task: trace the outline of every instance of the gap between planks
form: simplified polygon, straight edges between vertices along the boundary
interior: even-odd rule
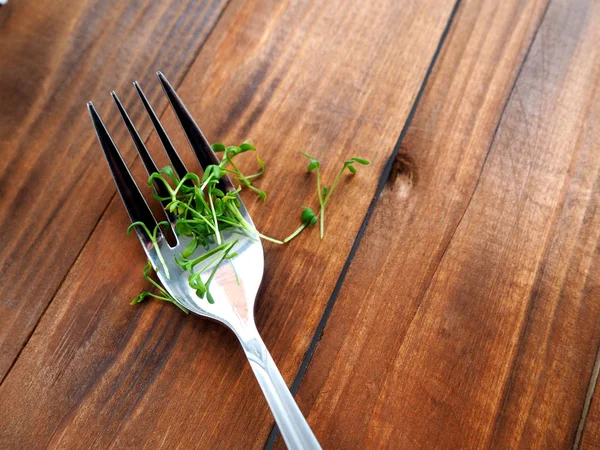
[[[314,333],[309,346],[303,358],[297,373],[290,388],[291,393],[295,396],[321,339],[343,283],[372,215],[379,198],[384,190],[390,176],[394,162],[399,153],[403,141],[419,104],[427,83],[443,47],[444,43],[453,23],[462,0],[456,0],[432,58],[395,146],[379,177],[379,182],[361,225],[329,299]],[[272,450],[275,443],[280,433],[275,423],[265,445],[265,450]],[[509,98],[508,96],[504,108]]]
[[[323,334],[324,330],[348,271],[379,198],[385,187],[390,175],[394,161],[398,154],[407,131],[411,124],[414,115],[419,105],[423,93],[461,4],[461,0],[457,0],[454,6],[427,71],[403,128],[392,153],[381,174],[378,186],[360,228],[334,289],[321,318],[295,378],[290,389],[294,397],[297,392]],[[468,202],[446,247],[443,251],[438,264],[442,261],[455,233],[463,219],[479,184],[503,117],[518,80],[524,67],[541,26],[544,21],[551,1],[549,1],[544,10],[529,43],[528,47],[504,103],[495,128],[476,182]],[[600,348],[599,348],[595,366],[588,388],[588,392],[573,449],[576,450],[582,434],[600,370]],[[276,424],[275,424],[265,445],[265,450],[272,450],[280,433]],[[438,270],[437,266],[431,278],[433,279]],[[423,295],[430,289],[428,285]]]
[[[573,450],[578,450],[581,445],[581,440],[583,436],[591,404],[596,390],[600,369],[600,348],[599,346],[593,370],[589,382],[585,400],[583,405],[582,412],[575,438],[573,446]]]

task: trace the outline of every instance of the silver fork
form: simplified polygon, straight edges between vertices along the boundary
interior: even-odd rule
[[[158,277],[167,291],[192,313],[215,320],[234,332],[242,346],[246,356],[270,407],[287,446],[291,449],[321,449],[318,442],[303,416],[258,332],[254,319],[255,298],[263,275],[264,261],[263,249],[259,239],[224,230],[222,234],[223,242],[238,240],[233,250],[238,254],[235,258],[221,263],[210,285],[214,304],[198,297],[188,283],[189,272],[184,271],[173,259],[180,254],[189,242],[189,238],[175,233],[175,217],[165,209],[165,214],[176,237],[176,244],[171,247],[161,232],[157,234],[158,248],[164,257],[170,276],[166,276],[154,245],[147,235],[137,227],[136,232],[149,260],[157,271]],[[88,108],[97,136],[105,155],[121,197],[132,222],[141,221],[152,231],[157,223],[93,104],[89,101]],[[197,158],[204,170],[209,164],[218,164],[219,160],[187,109],[163,74],[158,72],[158,78]],[[186,174],[187,170],[139,85],[136,81],[135,87],[176,173],[181,178]],[[128,129],[148,173],[158,172],[157,168],[137,131],[116,94],[112,91],[113,98]],[[220,182],[219,189],[233,191],[233,183],[225,176]],[[241,214],[248,223],[254,224],[239,196]],[[161,184],[155,184],[155,189],[160,197],[168,197]],[[213,267],[208,267],[202,276],[206,280]],[[199,249],[194,257],[206,250]]]

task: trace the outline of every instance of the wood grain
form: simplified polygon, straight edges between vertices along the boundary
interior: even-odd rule
[[[600,276],[598,253],[600,226],[600,159],[599,30],[600,6],[596,1],[552,1],[503,114],[504,102],[544,8],[544,2],[464,1],[402,147],[395,178],[381,196],[298,393],[299,401],[325,448],[572,448],[600,338]]]
[[[287,380],[292,379],[323,312],[375,190],[378,175],[394,147],[450,17],[455,2],[442,0],[357,2],[350,9],[345,1],[302,1],[285,3],[265,0],[232,2],[178,90],[210,139],[235,142],[252,136],[269,168],[260,186],[272,194],[266,204],[246,196],[247,204],[259,228],[269,235],[284,236],[297,227],[301,204],[315,205],[314,178],[304,173],[306,164],[296,150],[306,148],[322,160],[325,179],[331,179],[347,157],[357,155],[372,159],[373,165],[339,184],[345,190],[331,199],[325,241],[313,230],[283,249],[267,244],[266,271],[258,309],[258,326]],[[144,262],[138,243],[123,236],[128,221],[118,198],[112,202],[61,287],[22,354],[0,388],[0,448],[69,448],[106,447],[127,448],[190,447],[213,448],[262,448],[273,420],[233,336],[217,325],[195,318],[187,318],[171,306],[151,302],[138,308],[126,306],[128,299],[145,287],[138,276]],[[177,147],[184,148],[182,137],[174,134]],[[165,122],[174,131],[172,117],[166,115]],[[142,179],[139,163],[132,170]],[[149,147],[158,148],[153,138]]]
[[[87,100],[94,100],[100,108],[110,103],[109,91],[127,86],[137,77],[143,85],[159,68],[168,73],[177,86],[225,5],[227,0],[179,2],[40,0],[9,2],[0,12],[0,122],[0,140],[2,151],[0,162],[0,276],[2,295],[0,302],[0,380],[4,377],[92,231],[115,191],[113,183],[106,175],[103,158],[97,147],[85,108]],[[160,111],[165,104],[156,86],[147,92]],[[123,99],[127,105],[133,105],[134,93],[130,90]],[[129,108],[135,118],[141,117],[142,107]],[[127,147],[124,155],[129,162],[133,159],[132,149]],[[115,138],[125,139],[125,131],[120,129]],[[119,119],[113,114],[108,123],[113,125]],[[150,127],[144,125],[140,131],[146,135]]]

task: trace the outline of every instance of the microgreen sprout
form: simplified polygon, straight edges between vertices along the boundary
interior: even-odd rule
[[[370,161],[360,158],[354,157],[344,162],[342,169],[340,171],[335,178],[331,186],[322,185],[321,176],[321,169],[319,161],[314,157],[306,153],[301,151],[302,155],[309,159],[309,163],[306,170],[309,172],[315,171],[317,179],[317,193],[320,206],[320,210],[319,214],[320,218],[320,238],[323,239],[324,235],[325,213],[325,208],[342,175],[346,169],[353,175],[356,173],[356,169],[353,164],[369,165]]]
[[[239,181],[244,185],[257,194],[264,201],[267,197],[265,192],[257,188],[252,184],[251,179],[254,179],[260,176],[265,172],[266,166],[264,162],[257,155],[257,161],[259,164],[260,170],[254,174],[246,176],[241,172],[233,161],[233,158],[238,155],[250,151],[256,151],[256,149],[248,140],[237,146],[231,146],[227,147],[221,143],[216,143],[211,146],[215,152],[223,152],[224,156],[219,167],[227,173],[232,174],[234,179]],[[229,169],[225,168],[228,165],[232,167]]]
[[[222,232],[238,233],[270,241],[277,244],[284,244],[295,238],[305,229],[313,226],[320,220],[320,238],[324,238],[325,208],[346,169],[352,174],[356,173],[355,164],[368,165],[369,161],[359,158],[352,158],[346,161],[329,188],[321,182],[321,165],[317,159],[303,152],[304,156],[310,160],[306,170],[316,173],[317,191],[320,207],[319,214],[304,206],[300,218],[301,224],[294,232],[282,241],[262,234],[246,220],[240,210],[239,192],[245,187],[265,201],[267,194],[252,183],[264,173],[267,165],[257,156],[259,171],[250,175],[245,175],[234,161],[235,157],[243,153],[257,151],[247,140],[238,146],[226,146],[220,142],[212,145],[213,150],[223,154],[222,160],[217,164],[207,166],[201,178],[190,172],[180,179],[169,165],[148,177],[149,187],[163,185],[166,197],[161,197],[155,192],[154,197],[165,204],[165,208],[176,218],[174,229],[178,236],[187,238],[189,242],[174,260],[184,271],[189,272],[188,284],[200,298],[206,298],[209,303],[215,303],[209,289],[220,265],[238,255],[234,249],[238,238],[223,243]],[[143,222],[135,222],[128,227],[127,234],[135,227],[139,227],[138,233],[144,232],[152,244],[160,264],[156,269],[163,270],[166,277],[170,278],[169,270],[159,246],[159,240],[164,238],[159,228],[169,222],[160,222],[151,232]],[[138,303],[149,297],[171,302],[187,313],[187,309],[179,303],[163,288],[149,276],[152,265],[148,262],[142,276],[156,288],[157,293],[143,292],[133,299],[132,304]],[[220,180],[227,175],[240,184],[237,189],[225,192],[218,187]],[[194,257],[200,247],[206,251]]]
[[[303,210],[301,214],[301,219],[302,225],[289,236],[282,242],[286,243],[293,239],[299,234],[307,227],[311,227],[315,225],[318,219],[313,210],[307,207],[303,207]]]
[[[208,303],[215,303],[209,291],[209,287],[210,283],[214,277],[218,268],[223,261],[235,257],[236,253],[230,252],[238,241],[236,238],[235,240],[220,245],[191,260],[184,257],[181,260],[176,258],[176,263],[186,271],[193,272],[189,277],[188,282],[191,288],[195,289],[197,295],[201,298],[207,297]],[[203,282],[201,275],[208,270],[211,266],[214,266],[207,281]]]
[[[258,156],[259,172],[246,176],[233,161],[238,154],[257,150],[248,141],[237,146],[226,147],[222,144],[213,144],[213,149],[224,154],[221,163],[207,166],[201,178],[192,172],[179,179],[170,166],[151,174],[148,179],[149,188],[162,183],[166,197],[161,197],[155,191],[154,196],[158,201],[166,202],[165,208],[176,217],[175,228],[178,235],[188,237],[189,242],[181,253],[175,257],[175,262],[185,270],[190,272],[189,283],[199,297],[206,298],[211,303],[215,302],[209,291],[209,286],[219,267],[224,261],[233,258],[236,254],[233,250],[237,240],[224,243],[221,234],[224,230],[237,231],[279,244],[283,242],[260,233],[249,223],[245,220],[239,209],[240,205],[237,195],[243,187],[226,193],[217,187],[221,178],[228,174],[242,186],[250,189],[264,200],[267,196],[264,192],[253,185],[253,181],[265,172],[266,165]],[[138,227],[147,235],[153,246],[166,277],[170,278],[169,270],[158,244],[160,227],[169,223],[161,222],[151,232],[143,222],[134,222],[127,230],[128,234],[134,227]],[[134,299],[134,303],[138,303],[149,296],[171,301],[173,300],[162,287],[159,294],[144,292]],[[208,251],[196,258],[192,256],[200,246]],[[205,283],[200,276],[211,267],[213,268]],[[148,279],[148,271],[144,270],[144,278]],[[158,289],[158,283],[150,282]],[[209,250],[212,243],[217,246]]]
[[[152,243],[155,250],[156,250],[157,256],[161,264],[164,269],[165,275],[170,280],[170,274],[167,266],[157,241],[157,234],[160,230],[160,226],[164,225],[168,226],[168,222],[165,221],[158,223],[152,233],[143,222],[139,221],[133,223],[129,226],[127,230],[127,234],[129,234],[133,228],[137,226],[141,227],[148,236]]]
[[[143,271],[143,276],[149,283],[155,287],[158,292],[158,294],[146,291],[141,293],[134,298],[131,302],[132,305],[139,303],[143,301],[148,297],[150,297],[165,301],[170,302],[174,304],[184,312],[187,314],[190,312],[174,298],[161,286],[148,275],[152,269],[151,261],[148,260],[146,265]]]

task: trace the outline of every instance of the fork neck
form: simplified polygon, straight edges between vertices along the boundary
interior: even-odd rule
[[[272,411],[287,447],[291,450],[322,450],[318,442],[297,405],[274,361],[261,338],[252,319],[243,330],[241,334],[236,333],[248,359],[251,367],[263,392]]]
[[[240,320],[236,325],[231,327],[233,332],[235,333],[248,358],[262,365],[266,359],[265,353],[266,349],[265,345],[259,333],[255,323],[254,318],[251,316],[242,321]]]

